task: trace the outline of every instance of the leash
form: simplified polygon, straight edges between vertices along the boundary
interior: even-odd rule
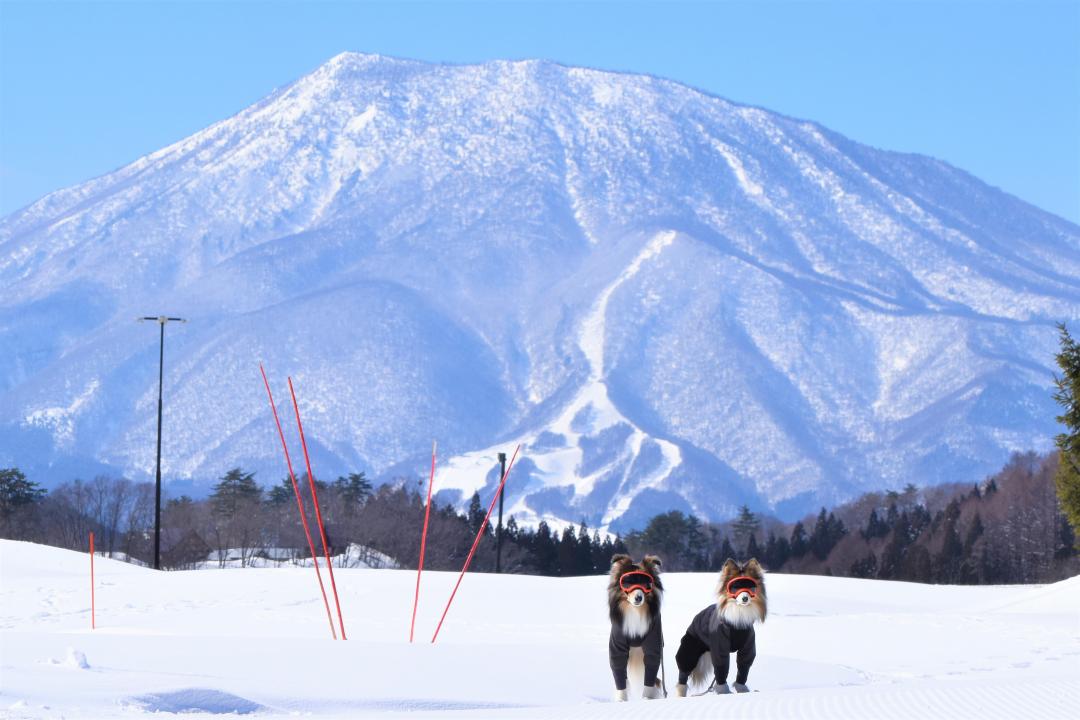
[[[661,654],[661,672],[662,690],[664,698],[667,699],[668,693],[666,686],[666,663],[664,651],[665,647],[665,643],[662,626],[662,620],[660,626]]]
[[[715,683],[715,676],[710,684],[703,692],[692,695],[692,697],[699,697],[707,695],[713,692],[716,682]]]

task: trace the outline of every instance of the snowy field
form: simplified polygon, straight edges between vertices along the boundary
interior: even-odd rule
[[[97,629],[91,631],[88,555],[20,542],[0,541],[0,718],[158,718],[180,712],[185,720],[235,713],[267,718],[594,718],[598,719],[752,717],[805,718],[1080,718],[1080,577],[1043,587],[947,587],[807,576],[769,575],[770,616],[758,632],[758,657],[748,679],[752,694],[611,703],[612,683],[607,661],[606,579],[467,575],[435,646],[429,640],[455,579],[455,573],[425,573],[415,645],[406,641],[416,573],[396,570],[337,570],[348,641],[333,641],[313,571],[299,568],[211,570],[161,573],[97,558]],[[709,602],[715,578],[710,574],[669,574],[664,614],[668,687],[674,689],[674,650],[690,617]]]

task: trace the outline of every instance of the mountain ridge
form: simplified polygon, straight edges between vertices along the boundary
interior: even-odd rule
[[[294,376],[321,475],[362,468],[377,476],[419,470],[432,436],[449,452],[443,498],[462,501],[478,487],[490,488],[495,442],[535,444],[515,473],[520,489],[511,506],[522,521],[588,519],[591,526],[625,527],[669,506],[721,518],[741,503],[789,514],[905,479],[972,479],[995,468],[1009,451],[1048,446],[1054,415],[1048,389],[1057,320],[1080,317],[1080,228],[1018,200],[937,159],[872,149],[815,124],[739,104],[662,79],[524,60],[449,66],[344,53],[244,110],[103,177],[52,194],[0,220],[0,335],[14,351],[0,362],[0,411],[9,421],[0,454],[15,463],[32,446],[45,467],[75,456],[140,476],[152,471],[157,339],[129,320],[167,306],[194,321],[166,334],[166,475],[207,481],[235,463],[256,469],[266,483],[282,473],[251,366]]]

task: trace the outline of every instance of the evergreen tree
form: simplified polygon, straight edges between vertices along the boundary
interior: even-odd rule
[[[972,550],[977,540],[982,536],[984,529],[980,514],[976,513],[969,527],[965,537],[963,549],[963,555],[967,557],[971,556]]]
[[[746,550],[745,556],[747,559],[752,558],[758,558],[762,555],[756,539],[756,535],[750,535]]]
[[[708,539],[698,518],[694,516],[688,516],[686,528],[687,569],[698,571],[708,570]]]
[[[809,544],[803,523],[799,520],[794,527],[791,534],[790,545],[790,552],[792,557],[799,558],[803,557],[809,551]]]
[[[740,548],[746,549],[750,538],[756,533],[760,525],[760,519],[751,511],[747,505],[741,505],[738,516],[732,525],[736,545]],[[751,556],[747,549],[747,557]]]
[[[764,552],[764,562],[767,569],[774,571],[779,571],[790,556],[790,544],[787,538],[781,537],[778,538],[774,533],[770,532],[766,544]]]
[[[900,513],[893,527],[888,541],[882,552],[879,563],[878,576],[883,579],[891,579],[900,577],[907,550],[912,540],[910,520],[907,511]]]
[[[713,564],[715,569],[719,569],[728,558],[735,559],[737,554],[728,537],[725,534],[720,547],[714,558]]]
[[[558,560],[558,575],[561,577],[576,575],[576,567],[578,543],[576,534],[573,526],[569,525],[563,530],[561,538],[558,544],[557,554]]]
[[[1063,374],[1054,378],[1056,389],[1053,398],[1063,407],[1063,414],[1056,417],[1057,421],[1065,426],[1065,431],[1055,438],[1059,453],[1059,462],[1055,478],[1057,493],[1063,512],[1068,519],[1074,531],[1080,530],[1080,345],[1071,336],[1064,323],[1059,323],[1059,328],[1061,351],[1054,357]]]
[[[541,520],[534,535],[533,542],[533,552],[538,572],[543,575],[555,575],[558,571],[558,543],[552,535],[550,527],[546,521]]]
[[[827,557],[831,547],[829,540],[829,518],[824,507],[822,507],[819,514],[812,532],[809,539],[809,545],[810,549],[819,560],[823,560]]]
[[[372,495],[373,488],[363,472],[354,473],[344,476],[339,476],[334,482],[334,487],[340,494],[345,504],[346,511],[354,510],[364,505]]]
[[[1072,527],[1064,516],[1060,516],[1058,536],[1058,546],[1055,550],[1054,555],[1055,559],[1064,559],[1070,557],[1076,553],[1076,536]]]
[[[295,495],[292,484],[292,480],[287,476],[278,484],[271,487],[267,494],[267,502],[273,505],[283,505],[294,499]]]
[[[470,500],[467,512],[467,522],[474,535],[479,531],[485,516],[485,512],[481,505],[479,494],[477,490]]]
[[[849,573],[852,577],[861,578],[874,578],[877,574],[877,559],[874,553],[870,552],[867,557],[856,561],[852,564]]]
[[[254,482],[254,473],[245,473],[239,468],[233,468],[227,472],[213,488],[210,498],[213,509],[216,514],[227,517],[231,517],[248,501],[257,501],[261,499],[262,489]]]
[[[942,548],[934,562],[934,573],[936,581],[946,583],[955,583],[960,579],[962,562],[964,558],[963,547],[957,526],[960,515],[959,502],[954,498],[948,505],[944,512],[944,538]]]
[[[891,529],[895,528],[900,515],[897,503],[893,500],[887,509],[885,522],[888,528]],[[891,493],[890,494],[895,495],[895,493]]]
[[[592,542],[588,530],[587,524],[583,518],[577,532],[577,544],[574,575],[586,575],[594,572],[593,559],[593,551]]]
[[[872,508],[868,521],[866,529],[862,533],[864,539],[870,540],[876,538],[885,537],[889,531],[889,526],[885,521],[881,520],[876,510]]]
[[[38,486],[35,482],[28,480],[22,471],[16,467],[0,469],[0,520],[6,519],[18,509],[37,502],[46,495],[46,491]]]

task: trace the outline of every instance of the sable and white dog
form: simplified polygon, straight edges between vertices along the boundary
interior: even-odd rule
[[[716,591],[716,601],[695,616],[682,639],[676,657],[680,677],[675,691],[678,697],[686,697],[689,683],[696,689],[706,688],[712,676],[716,693],[725,694],[732,692],[727,682],[731,653],[737,653],[737,672],[733,688],[737,692],[749,692],[746,682],[750,668],[756,656],[754,623],[765,621],[767,610],[764,571],[755,558],[740,567],[733,559],[728,559],[722,568]]]
[[[662,662],[663,644],[660,609],[664,589],[659,576],[661,560],[654,556],[646,556],[640,564],[635,564],[628,555],[616,554],[612,559],[608,591],[609,614],[611,623],[609,646],[609,658],[616,688],[615,701],[628,700],[627,685],[628,666],[635,685],[642,683],[644,699],[656,699],[662,696],[657,675]]]

